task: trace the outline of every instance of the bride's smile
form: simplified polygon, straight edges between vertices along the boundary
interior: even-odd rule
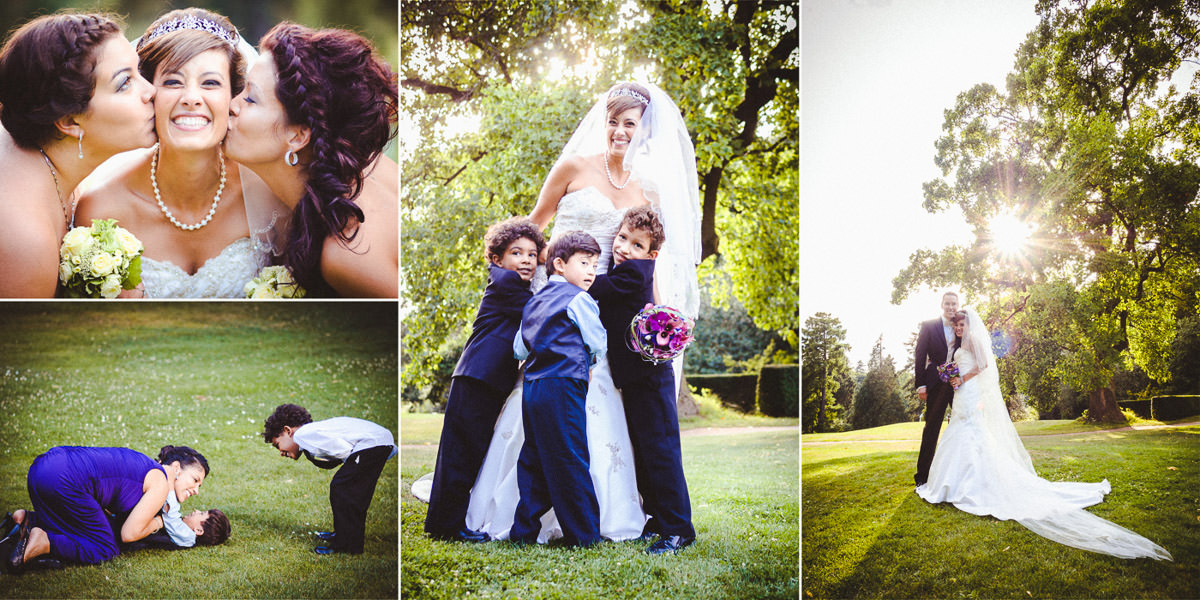
[[[155,107],[160,140],[167,144],[193,150],[209,149],[219,144],[227,132],[231,89],[229,82],[229,58],[221,50],[210,50],[197,55],[176,69],[160,68],[155,77],[156,96]]]

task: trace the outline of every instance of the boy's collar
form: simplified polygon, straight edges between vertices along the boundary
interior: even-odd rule
[[[564,276],[558,274],[554,274],[549,276],[548,281],[563,282],[567,281]]]

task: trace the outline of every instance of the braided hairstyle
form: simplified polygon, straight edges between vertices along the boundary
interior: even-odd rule
[[[182,469],[194,465],[198,465],[202,467],[206,477],[210,470],[207,461],[204,456],[197,451],[187,446],[173,446],[169,445],[161,448],[158,458],[158,462],[163,465],[168,465],[178,460]]]
[[[284,261],[296,281],[313,296],[336,294],[319,273],[323,240],[332,235],[345,246],[358,234],[356,225],[366,219],[354,200],[362,190],[366,170],[396,134],[398,92],[396,75],[365,38],[348,31],[336,29],[315,30],[284,21],[270,30],[260,41],[261,51],[272,55],[277,71],[276,96],[285,109],[288,123],[310,129],[309,162],[303,166],[306,177],[305,193],[293,211]]]
[[[62,137],[54,123],[63,117],[85,113],[95,90],[95,70],[98,59],[97,48],[110,37],[121,35],[121,26],[114,16],[97,14],[58,14],[39,17],[17,29],[9,38],[0,52],[0,121],[19,147],[32,150]]]

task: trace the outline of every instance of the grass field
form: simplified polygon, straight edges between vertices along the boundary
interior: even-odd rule
[[[1175,562],[1159,562],[1149,559],[1125,560],[1063,546],[1040,537],[1014,522],[973,516],[946,504],[930,505],[913,493],[912,478],[919,442],[920,434],[920,423],[907,423],[843,434],[802,435],[802,586],[804,598],[1200,598],[1200,426],[1144,431],[1097,432],[1093,427],[1069,422],[1041,422],[1017,425],[1040,476],[1057,481],[1111,481],[1112,493],[1088,511],[1133,530],[1168,549]],[[843,441],[836,444],[807,444],[814,441]]]
[[[332,529],[327,487],[334,472],[285,459],[261,440],[262,421],[282,402],[302,404],[319,420],[339,415],[361,417],[397,432],[397,319],[395,303],[0,303],[0,511],[29,507],[25,474],[35,456],[55,445],[125,446],[155,457],[162,444],[190,445],[205,455],[212,469],[199,494],[183,504],[185,514],[195,508],[221,508],[232,521],[232,537],[224,545],[171,552],[156,549],[127,554],[97,566],[72,566],[56,572],[0,577],[0,597],[144,597],[241,598],[348,597],[393,598],[397,597],[397,462],[387,464],[368,512],[366,550],[363,555],[322,557],[310,552],[317,543],[307,532]]]
[[[745,418],[709,405],[702,407],[702,417],[685,421],[681,428],[745,426],[745,433],[684,437],[681,443],[698,541],[678,555],[652,557],[644,554],[645,542],[608,543],[584,550],[552,546],[522,547],[505,542],[472,545],[434,541],[421,533],[427,506],[409,494],[409,486],[417,478],[433,470],[442,415],[404,413],[400,421],[405,446],[401,462],[402,523],[401,582],[403,599],[511,598],[601,598],[794,599],[798,593],[798,454],[796,430],[754,431],[749,426],[796,425],[796,419]]]

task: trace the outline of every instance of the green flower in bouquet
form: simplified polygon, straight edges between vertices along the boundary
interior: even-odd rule
[[[91,227],[75,227],[65,235],[60,250],[60,262],[59,279],[65,289],[67,298],[115,298],[124,290],[134,289],[141,283],[141,256],[144,250],[143,244],[127,230],[117,226],[115,219],[93,219]]]
[[[244,292],[247,298],[256,299],[303,298],[306,294],[305,290],[296,283],[292,277],[291,272],[284,266],[269,266],[262,269],[259,275],[245,285]]]

